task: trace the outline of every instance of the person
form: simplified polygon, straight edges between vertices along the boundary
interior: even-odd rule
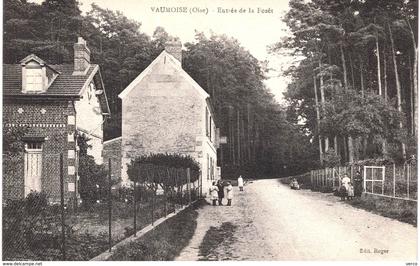
[[[344,174],[344,175],[341,181],[341,185],[339,189],[339,193],[342,200],[345,200],[346,197],[348,197],[349,184],[351,180],[350,179],[347,175],[348,174]]]
[[[357,171],[355,176],[354,179],[354,193],[356,197],[361,197],[363,190],[363,178],[360,172],[361,171]]]
[[[229,183],[228,181],[226,190],[227,192],[227,199],[228,201],[227,206],[231,206],[232,201],[233,197],[233,188],[230,182]]]
[[[210,188],[210,194],[212,202],[212,205],[215,206],[216,206],[216,202],[218,199],[218,187],[216,185],[216,181],[213,181],[212,186]]]
[[[352,182],[350,182],[348,186],[348,191],[347,195],[349,200],[352,200],[355,194],[354,193],[354,187]]]
[[[218,193],[218,201],[219,205],[223,205],[222,201],[224,197],[224,186],[223,182],[219,179],[217,183]]]
[[[238,179],[238,186],[240,191],[243,191],[244,182],[242,176],[240,175]]]

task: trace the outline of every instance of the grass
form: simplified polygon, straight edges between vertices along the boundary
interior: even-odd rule
[[[116,261],[171,261],[180,254],[181,250],[188,244],[194,233],[197,225],[196,219],[198,215],[197,208],[200,208],[206,201],[201,200],[172,218],[167,220],[141,238],[117,249],[109,260]]]
[[[398,199],[387,198],[369,194],[365,194],[360,198],[355,198],[351,201],[345,201],[349,204],[355,207],[363,209],[383,216],[395,219],[407,223],[417,226],[417,202],[409,201]]]
[[[233,235],[237,228],[237,226],[229,222],[225,222],[219,227],[215,227],[211,226],[206,233],[201,244],[200,243],[199,252],[200,260],[219,260],[216,250],[218,247],[227,245],[233,241]]]
[[[89,208],[80,208],[78,212],[74,213],[70,212],[66,213],[66,224],[69,230],[66,233],[66,260],[76,260],[83,261],[88,260],[98,255],[107,249],[108,245],[108,208],[106,203],[104,204],[96,204]],[[34,244],[28,245],[28,240],[24,238],[20,242],[10,245],[3,237],[3,247],[11,247],[9,248],[3,248],[3,259],[8,260],[61,260],[62,258],[60,247],[61,245],[61,226],[59,213],[54,212],[50,219],[55,220],[54,224],[49,220],[44,220],[36,221],[40,227],[45,226],[52,227],[53,231],[48,234],[44,233],[37,234],[37,239],[31,239]],[[119,242],[133,233],[133,204],[115,201],[112,207],[112,240],[113,244]],[[137,229],[140,229],[152,222],[152,206],[150,202],[138,203],[137,220]],[[155,206],[153,219],[156,220],[165,215],[164,200],[158,197]],[[168,204],[167,212],[173,212],[173,205]],[[29,229],[31,225],[28,221],[25,228]],[[22,234],[22,232],[9,232],[12,234]],[[3,227],[3,236],[7,233]],[[3,217],[3,221],[7,218],[11,219],[12,217]],[[17,230],[23,230],[20,226]],[[10,230],[15,230],[13,226]]]

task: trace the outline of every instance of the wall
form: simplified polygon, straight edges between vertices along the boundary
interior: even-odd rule
[[[60,101],[56,100],[52,101],[36,101],[35,99],[23,100],[13,100],[5,99],[3,109],[3,125],[6,127],[23,127],[29,126],[27,137],[44,137],[45,139],[42,148],[42,173],[41,182],[42,190],[47,193],[51,201],[58,201],[60,197],[59,160],[60,153],[63,153],[65,190],[65,197],[68,198],[74,195],[74,192],[69,192],[69,183],[75,183],[75,177],[74,168],[75,162],[75,158],[68,158],[69,151],[75,151],[75,144],[74,137],[75,127],[74,123],[69,123],[68,117],[74,117],[75,112],[73,102],[65,100]],[[24,198],[24,167],[22,159],[21,171],[16,172],[14,176],[3,176],[3,195],[4,199]]]
[[[133,158],[142,154],[159,153],[175,153],[191,155],[199,162],[203,169],[202,174],[206,175],[206,156],[209,152],[206,145],[205,124],[205,109],[206,103],[205,99],[181,72],[182,70],[168,58],[161,56],[151,70],[122,100],[122,179],[127,181],[126,165]],[[211,153],[216,163],[215,151]]]
[[[103,144],[103,149],[102,154],[104,163],[103,163],[106,170],[108,170],[108,167],[109,159],[111,159],[111,176],[113,180],[121,180],[121,147],[122,139],[123,138],[119,137],[114,139],[106,141]]]
[[[95,94],[95,89],[89,85],[88,87],[82,95],[82,98],[75,103],[75,107],[77,115],[77,129],[87,135],[91,140],[89,143],[93,147],[88,150],[88,154],[94,157],[96,164],[103,164],[102,155],[103,143],[103,118],[98,97]]]

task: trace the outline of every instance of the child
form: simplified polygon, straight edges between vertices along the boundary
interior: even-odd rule
[[[244,181],[241,175],[240,175],[238,179],[238,186],[240,191],[243,191]]]
[[[210,188],[210,197],[211,195],[212,205],[215,206],[216,206],[216,202],[218,199],[218,190],[219,192],[217,185],[216,187],[216,182],[215,180],[212,184],[212,186]]]
[[[351,200],[353,199],[354,195],[354,187],[352,182],[350,182],[348,186],[348,199]]]
[[[227,191],[227,199],[228,201],[227,206],[231,206],[231,204],[233,197],[233,188],[230,182],[228,182],[228,185],[226,189]]]

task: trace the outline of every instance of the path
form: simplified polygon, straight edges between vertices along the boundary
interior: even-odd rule
[[[275,179],[256,181],[245,187],[245,192],[240,193],[235,186],[235,197],[232,206],[206,206],[199,210],[196,232],[190,243],[181,253],[177,260],[197,260],[201,259],[234,260],[392,260],[415,261],[417,252],[417,227],[355,208],[341,202],[330,194],[325,194],[304,190],[298,191],[292,190]],[[218,246],[214,251],[214,256],[210,258],[203,258],[199,256],[199,247],[207,230],[212,226],[218,227],[228,221],[236,227],[231,238]],[[381,254],[375,251],[383,250]]]

